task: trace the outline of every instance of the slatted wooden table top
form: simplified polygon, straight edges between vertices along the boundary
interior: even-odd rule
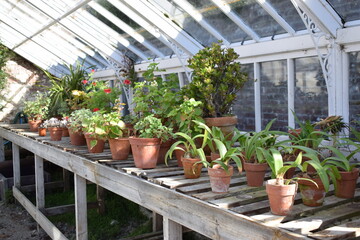
[[[333,185],[327,194],[323,205],[319,207],[308,207],[302,204],[300,193],[297,194],[292,212],[287,216],[277,216],[270,213],[269,202],[265,191],[265,187],[247,187],[245,173],[236,172],[232,178],[229,192],[224,194],[216,194],[211,192],[210,184],[206,169],[204,167],[200,178],[196,179],[185,179],[182,168],[177,166],[176,160],[171,160],[168,166],[161,164],[154,169],[143,170],[135,167],[131,154],[128,160],[115,161],[111,159],[111,154],[107,143],[103,153],[94,154],[88,152],[86,146],[76,146],[70,145],[69,138],[65,137],[59,142],[50,141],[50,136],[43,137],[39,137],[37,133],[28,132],[27,125],[13,125],[1,124],[0,127],[34,139],[44,144],[50,145],[114,169],[137,177],[149,182],[159,185],[172,191],[175,191],[216,206],[221,209],[246,216],[258,223],[271,227],[282,229],[295,233],[295,236],[304,236],[305,239],[354,239],[360,236],[360,180],[358,183],[354,199],[342,199],[334,196]],[[269,179],[270,173],[267,173],[266,179]]]

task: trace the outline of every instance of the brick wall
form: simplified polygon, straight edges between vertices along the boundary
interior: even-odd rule
[[[0,94],[4,96],[6,100],[5,99],[4,107],[0,113],[0,121],[7,122],[12,122],[18,112],[22,111],[24,105],[24,101],[27,100],[32,99],[36,91],[43,91],[43,86],[48,85],[48,79],[44,73],[38,68],[33,64],[20,56],[16,56],[11,60],[7,62],[5,70],[8,73],[7,86]]]

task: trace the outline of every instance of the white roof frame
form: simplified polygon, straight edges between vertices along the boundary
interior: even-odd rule
[[[135,30],[127,24],[118,18],[99,4],[95,2],[90,2],[92,3],[87,4],[100,14],[102,15],[121,29],[128,34],[147,48],[151,51],[156,55],[160,57],[164,57],[164,54],[162,53],[158,50],[140,34],[135,31],[137,30]]]
[[[174,4],[175,3],[188,13],[190,16],[212,35],[217,39],[220,40],[222,40],[224,45],[229,46],[230,44],[230,42],[220,33],[207,22],[204,18],[200,11],[199,11],[186,1],[180,0],[173,0]]]
[[[199,50],[203,48],[203,46],[193,38],[176,25],[170,20],[165,18],[163,14],[151,4],[145,0],[124,0],[128,5],[140,12],[146,12],[146,16],[143,15],[148,21],[153,23],[157,27],[178,45],[186,52],[192,55],[196,54]]]
[[[216,5],[217,5],[220,10],[228,17],[238,26],[254,40],[254,41],[258,42],[261,40],[260,39],[259,35],[250,28],[234,11],[233,12],[231,8],[228,4],[228,3],[222,0],[210,0]]]

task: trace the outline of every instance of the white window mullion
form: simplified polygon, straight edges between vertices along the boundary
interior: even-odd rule
[[[287,59],[287,76],[288,96],[288,126],[292,128],[295,128],[295,122],[293,112],[295,112],[295,91],[294,93],[295,87],[295,60],[293,59]]]
[[[260,64],[259,62],[255,62],[254,65],[254,79],[256,80],[254,83],[254,94],[255,100],[254,98],[255,104],[255,131],[257,132],[261,131],[262,126],[261,112],[261,88],[260,84],[261,80],[260,75],[261,75],[260,68]]]

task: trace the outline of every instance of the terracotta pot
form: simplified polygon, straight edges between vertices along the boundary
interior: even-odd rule
[[[86,140],[87,148],[88,146],[88,151],[91,153],[102,153],[104,149],[105,141],[103,139],[99,139],[95,137],[92,137],[91,133],[85,133],[84,135]],[[96,140],[96,142],[95,146],[91,147],[91,142]]]
[[[39,136],[46,136],[46,132],[47,134],[46,129],[47,128],[38,128],[38,132]]]
[[[176,160],[177,158],[177,163],[179,167],[183,167],[182,161],[181,160],[185,153],[184,151],[178,150],[174,150],[175,156]],[[177,145],[179,146],[177,147],[184,148],[184,146],[185,145],[181,144],[179,145]]]
[[[290,212],[293,205],[297,189],[297,184],[281,185],[275,185],[276,179],[271,179],[267,181],[266,186],[266,191],[268,195],[271,211],[273,214],[278,215],[284,216],[288,214]]]
[[[61,141],[62,137],[62,128],[56,127],[49,127],[48,130],[50,134],[50,140],[53,141]]]
[[[212,161],[213,161],[220,157],[220,154],[219,153],[215,153],[211,152],[210,159]]]
[[[69,129],[67,127],[63,127],[65,128],[62,128],[62,137],[69,137]]]
[[[235,126],[236,126],[238,121],[237,116],[227,116],[229,117],[224,117],[208,118],[204,118],[205,124],[209,127],[211,128],[213,126],[219,127],[225,136],[229,134],[234,132]]]
[[[198,158],[188,158],[182,157],[182,161],[183,165],[185,178],[192,179],[199,178],[201,174],[201,170],[203,166],[203,164],[201,163],[197,164],[194,166],[195,163],[200,161],[200,159]]]
[[[134,134],[134,124],[129,123],[125,123],[125,126],[128,131],[128,136],[133,136]]]
[[[214,167],[212,168],[208,168],[208,173],[210,180],[212,192],[217,193],[225,193],[229,191],[230,181],[233,174],[233,168],[232,166],[228,166],[228,172],[227,172],[219,165],[214,165]]]
[[[84,135],[82,131],[73,131],[69,129],[70,143],[73,145],[77,146],[81,146],[86,145],[86,140]]]
[[[348,172],[340,171],[341,179],[337,181],[337,187],[335,190],[335,196],[342,198],[353,198],[355,193],[356,186],[357,180],[359,176],[359,170],[358,168],[354,168],[351,172]]]
[[[29,120],[28,123],[29,127],[31,132],[37,132],[39,127],[42,122],[42,120]]]
[[[130,143],[128,138],[117,138],[113,139],[109,139],[110,150],[112,155],[112,159],[115,160],[124,160],[128,159],[129,154],[130,150]]]
[[[318,186],[318,187],[313,183],[309,181],[303,180],[298,180],[299,187],[302,198],[303,204],[309,206],[313,207],[314,206],[321,206],[323,203],[326,194],[324,186],[320,178],[314,178],[316,179],[312,179]]]
[[[246,172],[247,181],[247,185],[252,187],[256,187],[263,186],[264,179],[265,173],[266,172],[268,168],[268,164],[266,163],[260,163],[262,164],[254,163],[250,163],[244,162],[244,168]]]
[[[129,139],[131,146],[135,164],[136,167],[144,169],[155,168],[157,164],[157,161],[159,153],[161,141],[161,139],[157,138],[144,138],[130,137]]]
[[[170,148],[171,146],[174,142],[174,140],[173,139],[169,139],[165,142],[162,142],[160,146],[158,160],[157,159],[157,164],[161,164],[165,163],[165,156],[167,152]]]

